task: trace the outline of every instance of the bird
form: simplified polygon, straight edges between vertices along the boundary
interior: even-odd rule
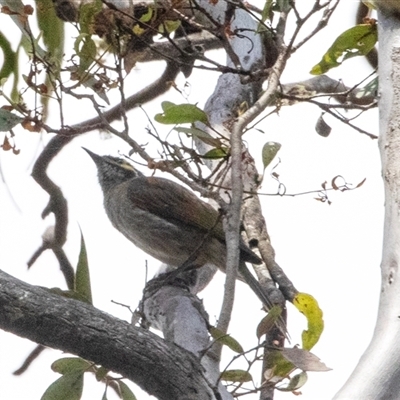
[[[83,148],[90,156],[97,167],[99,183],[104,195],[104,205],[106,213],[113,226],[135,245],[146,253],[171,267],[178,268],[189,260],[192,268],[199,268],[208,263],[212,264],[221,270],[225,272],[227,255],[224,229],[220,213],[213,207],[199,198],[190,190],[175,182],[165,178],[145,175],[124,159],[107,155],[101,156],[87,149]],[[272,305],[264,290],[249,270],[245,263],[261,264],[262,260],[240,239],[239,243],[240,257],[238,278],[245,281],[256,294],[267,309],[271,309]]]

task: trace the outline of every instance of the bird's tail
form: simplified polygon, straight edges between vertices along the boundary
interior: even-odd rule
[[[269,298],[263,288],[260,284],[255,278],[249,270],[244,262],[239,262],[239,270],[240,274],[244,279],[245,281],[257,296],[263,304],[268,312],[274,305]],[[276,325],[285,337],[289,337],[288,336],[285,320],[280,316],[276,322]]]

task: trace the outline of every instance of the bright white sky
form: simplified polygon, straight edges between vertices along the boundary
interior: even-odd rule
[[[279,156],[281,163],[276,169],[289,194],[319,189],[322,183],[340,174],[350,183],[356,184],[367,177],[365,184],[359,189],[351,192],[330,194],[331,206],[313,200],[313,195],[293,197],[262,196],[262,204],[278,262],[299,290],[313,295],[318,301],[324,313],[326,329],[313,352],[334,370],[324,373],[309,373],[309,381],[302,390],[304,400],[330,399],[348,377],[371,338],[375,321],[380,285],[380,264],[383,223],[383,188],[380,175],[380,163],[377,142],[328,118],[333,130],[328,138],[319,137],[313,128],[320,111],[305,105],[298,105],[269,118],[258,126],[264,133],[255,130],[246,134],[246,140],[261,172],[261,147],[267,141],[276,141],[282,144]],[[135,250],[131,243],[111,227],[103,210],[101,193],[97,181],[95,167],[80,147],[84,146],[100,154],[116,154],[128,151],[127,146],[119,139],[104,139],[104,135],[93,132],[77,139],[67,146],[52,164],[51,175],[67,196],[70,208],[70,233],[66,248],[72,263],[76,262],[79,249],[79,224],[85,237],[91,271],[95,306],[123,319],[131,318],[127,310],[111,303],[112,300],[137,306],[145,280],[145,262],[148,261],[150,278],[157,269],[160,263]],[[41,235],[52,222],[51,217],[42,222],[40,215],[48,199],[29,175],[35,157],[50,137],[17,130],[16,142],[22,154],[0,153],[1,170],[6,183],[0,183],[0,207],[2,214],[0,229],[0,265],[3,270],[30,283],[52,287],[65,285],[51,253],[45,253],[28,273],[26,269],[26,262],[41,243]],[[35,345],[0,330],[0,373],[1,399],[39,399],[49,384],[59,377],[48,368],[51,362],[60,357],[60,352],[47,350],[22,377],[11,376]],[[351,26],[357,2],[342,2],[341,8],[326,30],[291,59],[284,77],[285,82],[308,79],[308,72],[339,33]],[[256,344],[255,328],[260,317],[259,303],[244,284],[239,283],[235,311],[229,332],[247,348]],[[202,107],[212,91],[217,75],[195,71],[189,80],[191,86],[188,100]],[[219,273],[211,285],[200,294],[213,324],[219,312],[224,276]],[[352,60],[329,75],[352,85],[370,72],[365,60]],[[131,72],[130,83],[143,87],[157,76],[162,66],[153,64],[139,66]],[[304,318],[289,304],[289,329],[294,345],[300,342],[301,332],[305,327]],[[143,144],[147,141],[144,134],[148,122],[140,109],[130,114],[133,137]],[[375,110],[356,122],[377,135],[379,113]],[[69,121],[77,122],[86,119],[84,104],[76,101],[71,107]],[[94,383],[84,394],[84,400],[101,399],[103,387]],[[262,193],[275,193],[277,184],[269,176],[269,168],[262,189]],[[161,98],[144,107],[151,117],[160,110]],[[162,98],[179,103],[185,102],[178,93],[171,91]],[[293,394],[277,393],[276,400],[291,399]],[[135,393],[139,399],[148,398],[137,389]],[[8,18],[0,14],[0,27]],[[180,77],[178,85],[183,88],[184,78]],[[157,125],[161,132],[167,132],[164,127]],[[226,351],[226,361],[233,355]],[[259,382],[259,376],[254,372],[254,379]]]

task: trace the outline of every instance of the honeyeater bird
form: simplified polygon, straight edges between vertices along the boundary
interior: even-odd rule
[[[177,268],[189,260],[192,267],[200,267],[210,262],[224,272],[226,267],[226,248],[225,235],[221,218],[219,212],[210,205],[199,199],[194,193],[182,186],[168,179],[157,177],[147,177],[137,170],[129,163],[123,159],[110,156],[100,156],[84,148],[91,157],[97,166],[99,182],[104,195],[104,207],[109,218],[114,227],[139,248],[153,257],[170,266]],[[239,244],[240,250],[239,279],[245,280],[265,306],[269,309],[271,304],[262,287],[247,268],[245,262],[260,264],[262,260],[240,240]]]

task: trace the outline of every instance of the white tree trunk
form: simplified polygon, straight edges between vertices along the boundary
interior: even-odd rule
[[[383,250],[381,268],[382,280],[380,301],[377,321],[374,334],[370,344],[347,382],[334,398],[336,400],[357,400],[364,399],[383,400],[400,399],[400,273],[399,269],[400,259],[400,20],[394,17],[389,17],[379,14],[379,76],[380,98],[379,102],[380,118],[380,132],[379,145],[382,162],[382,170],[385,192],[385,210]],[[356,285],[362,285],[361,279]]]

